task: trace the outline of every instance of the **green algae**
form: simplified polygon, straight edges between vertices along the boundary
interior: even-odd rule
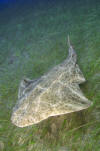
[[[61,147],[71,151],[99,151],[100,147],[99,143],[100,137],[100,110],[100,105],[100,50],[99,42],[100,36],[100,2],[91,0],[85,1],[79,0],[72,3],[70,2],[60,2],[49,8],[50,3],[48,6],[48,11],[42,4],[34,10],[34,14],[32,8],[21,13],[21,10],[18,9],[17,11],[9,21],[3,20],[0,29],[0,141],[4,143],[4,150],[7,151],[51,151],[59,151]],[[87,110],[80,112],[67,115],[49,118],[38,125],[34,125],[29,127],[23,128],[18,128],[13,125],[10,120],[12,109],[16,102],[17,98],[18,88],[20,80],[25,76],[31,79],[36,78],[42,75],[55,65],[60,63],[66,58],[68,49],[67,42],[67,37],[68,33],[70,36],[71,42],[73,46],[76,50],[78,57],[78,63],[87,81],[81,87],[81,88],[86,96],[88,98],[93,102],[93,106]],[[56,124],[56,133],[52,133],[52,123]]]

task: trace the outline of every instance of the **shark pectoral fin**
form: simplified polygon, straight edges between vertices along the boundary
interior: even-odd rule
[[[73,70],[72,74],[74,78],[73,77],[73,82],[74,82],[78,84],[84,83],[86,81],[84,76],[79,67],[77,63],[73,69]]]

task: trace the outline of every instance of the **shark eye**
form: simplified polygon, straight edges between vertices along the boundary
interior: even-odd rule
[[[27,79],[23,79],[24,82],[27,83],[28,83],[28,80]]]
[[[25,86],[29,85],[32,81],[28,79],[23,79],[23,82]]]
[[[18,97],[19,98],[21,98],[23,95],[25,89],[31,84],[33,80],[32,80],[25,78],[21,81],[19,88]]]

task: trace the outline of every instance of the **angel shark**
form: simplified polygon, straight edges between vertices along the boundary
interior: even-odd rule
[[[27,78],[22,80],[19,87],[18,98],[17,104],[15,106],[12,113],[11,120],[13,124],[19,127],[24,127],[41,122],[41,121],[46,119],[51,116],[56,116],[58,115],[65,114],[82,110],[88,108],[91,104],[92,106],[92,102],[87,99],[82,92],[79,86],[81,83],[85,82],[85,79],[77,63],[77,56],[75,51],[71,45],[68,37],[69,52],[68,56],[61,64],[57,65],[53,68],[47,73],[40,77],[40,78],[32,80],[27,79]]]

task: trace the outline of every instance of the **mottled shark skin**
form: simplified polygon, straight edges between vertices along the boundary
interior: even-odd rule
[[[67,58],[60,64],[51,69],[47,74],[45,74],[39,78],[34,80],[24,79],[21,82],[19,88],[18,99],[17,103],[13,109],[13,114],[12,112],[11,120],[13,124],[19,127],[24,127],[41,122],[42,120],[46,119],[51,116],[55,116],[63,114],[65,114],[82,110],[87,108],[92,104],[84,95],[78,85],[86,81],[77,63],[77,57],[76,53],[70,43],[68,39],[69,49],[69,54]]]

